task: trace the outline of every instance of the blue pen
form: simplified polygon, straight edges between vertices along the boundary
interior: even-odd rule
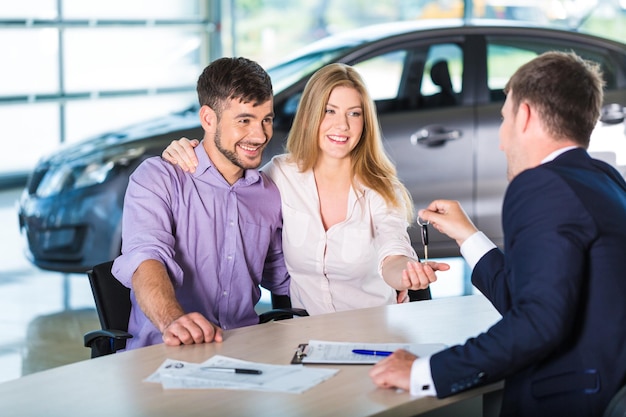
[[[388,356],[392,354],[394,352],[388,351],[383,351],[369,350],[355,349],[351,351],[356,354],[368,355],[377,356]]]

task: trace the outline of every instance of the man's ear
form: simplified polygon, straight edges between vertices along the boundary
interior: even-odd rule
[[[531,127],[530,124],[533,119],[539,117],[535,112],[534,108],[530,106],[527,102],[523,101],[519,105],[518,110],[515,117],[519,127],[525,132]]]
[[[211,132],[215,131],[217,124],[217,116],[214,110],[210,107],[206,105],[202,105],[200,109],[199,114],[202,127],[205,132]]]

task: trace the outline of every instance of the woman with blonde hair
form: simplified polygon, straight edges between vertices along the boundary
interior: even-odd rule
[[[425,289],[436,280],[435,270],[448,270],[448,264],[430,262],[426,265],[421,263],[411,245],[407,230],[414,213],[410,195],[397,177],[395,168],[384,151],[375,106],[361,77],[355,69],[346,64],[328,64],[316,72],[306,85],[287,140],[287,154],[275,156],[262,170],[276,183],[281,195],[283,220],[283,248],[286,264],[291,277],[291,299],[294,307],[305,308],[311,315],[407,301],[407,290]],[[193,170],[193,147],[198,143],[184,138],[172,143],[162,154],[165,159],[187,170]]]

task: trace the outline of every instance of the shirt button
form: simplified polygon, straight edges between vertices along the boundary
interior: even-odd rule
[[[232,260],[232,255],[228,255],[227,258],[228,260]]]
[[[225,290],[223,293],[224,296],[227,296],[228,294],[227,290],[226,292]]]

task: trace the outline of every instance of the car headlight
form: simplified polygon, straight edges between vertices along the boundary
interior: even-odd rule
[[[144,147],[126,149],[123,153],[118,153],[119,149],[112,150],[106,153],[100,153],[84,157],[68,162],[51,167],[46,173],[39,184],[36,191],[36,195],[41,198],[49,197],[63,192],[95,185],[103,183],[108,179],[111,172],[118,166],[127,166],[134,160],[142,155],[145,151]]]

